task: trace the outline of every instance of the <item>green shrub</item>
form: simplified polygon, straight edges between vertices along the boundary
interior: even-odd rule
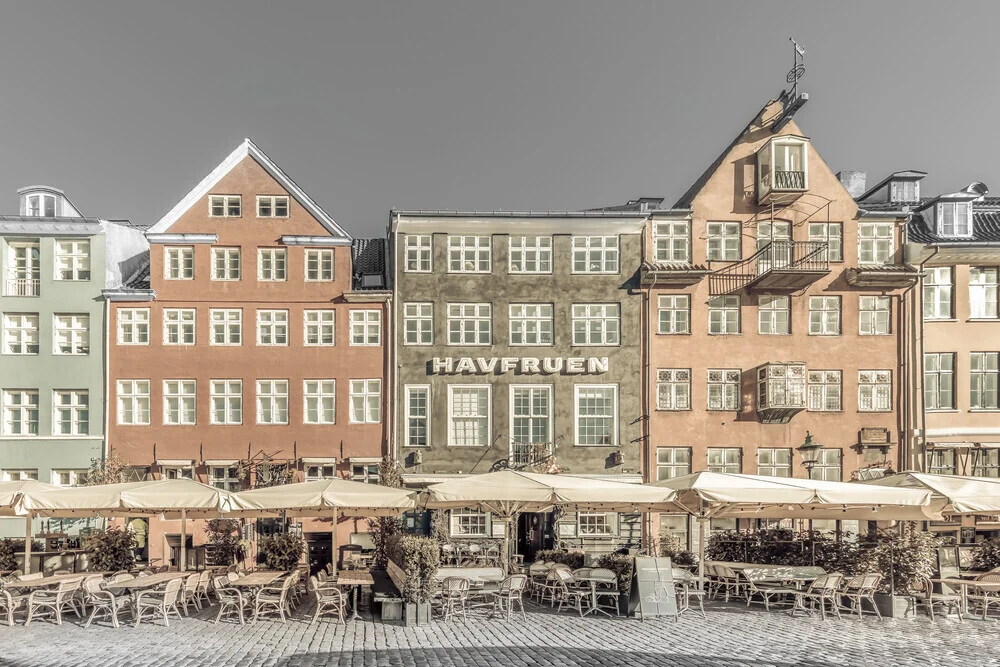
[[[581,552],[571,552],[560,550],[538,550],[534,556],[537,561],[560,563],[564,564],[575,570],[583,566],[584,562],[584,554]]]
[[[432,538],[402,534],[397,534],[390,537],[386,544],[387,557],[404,572],[406,581],[404,589],[399,592],[407,603],[430,602],[437,589],[435,577],[440,564],[440,550],[437,542]]]
[[[390,516],[369,519],[369,528],[374,546],[373,566],[383,570],[386,566],[388,557],[387,546],[392,537],[402,532],[403,523],[399,516]],[[393,488],[403,488],[402,468],[393,457],[387,455],[381,459],[379,466],[379,484]]]
[[[618,581],[618,588],[620,593],[627,593],[630,591],[635,561],[635,557],[627,554],[612,553],[601,556],[597,562],[598,567],[607,569],[613,571],[617,575]]]
[[[671,558],[672,564],[681,567],[692,567],[698,565],[697,557],[691,552],[683,548],[682,544],[677,537],[671,535],[661,536],[660,543],[660,556]]]
[[[991,570],[1000,566],[1000,538],[989,538],[977,544],[973,550],[973,568],[979,570]]]
[[[707,560],[795,566],[816,565],[829,572],[840,572],[846,575],[858,573],[859,545],[850,538],[851,534],[845,534],[838,540],[817,531],[805,531],[797,533],[786,529],[764,529],[756,531],[741,531],[729,530],[715,533],[710,536],[706,551]]]
[[[894,528],[879,531],[870,535],[868,540],[860,546],[857,568],[857,572],[879,572],[884,576],[881,585],[882,592],[902,594],[911,591],[919,577],[932,577],[935,570],[936,552],[940,539],[930,533],[918,531],[914,522],[905,522]]]
[[[287,533],[283,533],[261,538],[259,545],[259,553],[268,569],[286,571],[291,570],[298,566],[304,551],[304,542],[300,536]]]
[[[24,539],[4,538],[0,540],[0,571],[13,570],[20,568],[18,557],[24,554]],[[40,541],[32,540],[32,548],[33,552],[38,552],[42,551],[44,544]]]
[[[242,538],[242,531],[239,520],[234,519],[213,519],[208,521],[205,530],[208,537],[207,556],[209,563],[216,566],[232,564],[237,561],[241,561],[246,557],[247,553],[245,542]]]
[[[96,531],[83,538],[82,544],[83,550],[87,552],[91,570],[111,572],[122,570],[131,570],[135,565],[134,550],[137,546],[134,533],[115,525],[103,531]]]

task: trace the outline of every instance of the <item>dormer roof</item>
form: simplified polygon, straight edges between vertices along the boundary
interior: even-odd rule
[[[921,181],[928,173],[916,170],[903,170],[892,173],[872,187],[855,200],[860,203],[880,190],[885,187],[892,181]]]

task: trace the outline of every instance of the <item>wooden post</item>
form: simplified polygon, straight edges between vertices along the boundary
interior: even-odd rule
[[[180,560],[179,571],[184,572],[186,568],[186,509],[181,509],[181,533],[180,556]]]
[[[162,551],[161,558],[161,564],[165,566],[169,566],[169,547],[165,529],[162,518],[158,523],[161,530],[161,547]]]
[[[25,547],[24,550],[24,574],[31,574],[32,540],[32,516],[29,514],[26,518]]]

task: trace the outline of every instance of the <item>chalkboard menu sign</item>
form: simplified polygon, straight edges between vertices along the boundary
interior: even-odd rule
[[[634,573],[630,595],[630,611],[636,610],[641,618],[661,616],[672,616],[677,617],[678,613],[675,588],[673,583],[671,559],[666,557],[654,557],[636,556]]]

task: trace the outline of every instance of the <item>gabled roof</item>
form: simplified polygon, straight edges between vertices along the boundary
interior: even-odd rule
[[[909,241],[928,245],[947,244],[967,245],[972,244],[1000,243],[1000,212],[995,209],[982,211],[978,210],[978,206],[973,204],[973,233],[971,237],[960,238],[939,236],[934,226],[933,216],[927,211],[915,213],[907,224],[907,237]]]
[[[860,202],[864,201],[867,197],[871,196],[879,190],[887,185],[891,180],[909,180],[918,181],[924,178],[928,173],[916,170],[903,170],[888,175],[857,198],[856,201]]]
[[[246,138],[230,155],[211,172],[154,225],[149,228],[148,233],[165,233],[188,210],[203,197],[227,174],[246,157],[250,156],[259,164],[301,205],[333,236],[351,239],[350,235],[263,152],[250,138]]]
[[[353,271],[352,282],[354,290],[375,289],[384,289],[386,268],[385,253],[385,238],[372,238],[370,239],[354,239],[352,243],[352,257]],[[383,279],[382,285],[376,287],[366,286],[363,279],[367,275],[380,275]]]

